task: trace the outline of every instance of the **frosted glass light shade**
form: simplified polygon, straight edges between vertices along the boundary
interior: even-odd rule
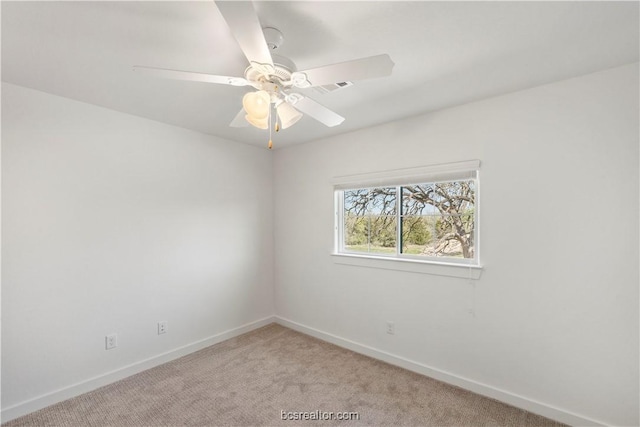
[[[268,129],[268,118],[261,119],[257,119],[249,115],[246,115],[245,118],[250,124],[260,129]]]
[[[302,118],[303,114],[301,113],[288,103],[286,102],[281,102],[277,107],[277,113],[281,123],[283,129],[286,129],[294,124]]]
[[[265,91],[257,91],[255,92],[250,92],[244,95],[243,100],[243,107],[247,114],[254,119],[259,120],[266,119],[269,113],[270,103],[270,95]]]

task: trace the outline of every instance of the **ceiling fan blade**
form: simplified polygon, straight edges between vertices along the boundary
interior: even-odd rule
[[[245,118],[246,112],[243,108],[242,108],[235,117],[230,123],[229,126],[232,127],[247,127],[249,124]]]
[[[294,104],[296,109],[322,123],[329,127],[333,127],[341,124],[345,119],[345,118],[332,111],[313,100],[307,97],[303,97]]]
[[[348,81],[355,81],[387,76],[390,75],[395,64],[387,54],[380,55],[363,58],[297,72],[292,75],[292,79],[294,86],[303,87],[317,86]],[[304,83],[304,79],[302,74],[306,75],[306,81],[309,83]]]
[[[262,28],[252,2],[248,1],[217,1],[216,4],[221,13],[244,54],[250,63],[261,71],[260,66],[262,66],[266,72],[273,72],[274,68],[273,62],[270,51],[266,42]]]
[[[246,79],[239,77],[234,77],[215,75],[201,73],[164,69],[141,66],[134,66],[133,70],[158,77],[172,79],[212,83],[223,84],[238,86],[245,86],[250,84]]]

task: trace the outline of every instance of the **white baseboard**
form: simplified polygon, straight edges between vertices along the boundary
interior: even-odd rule
[[[492,398],[508,404],[528,411],[572,426],[606,426],[604,422],[598,421],[522,396],[465,378],[395,355],[328,333],[324,332],[275,315],[276,322],[281,325],[297,331],[350,350],[388,363],[462,388],[484,396]]]
[[[178,358],[223,341],[238,336],[274,322],[275,316],[270,316],[186,345],[118,369],[54,391],[3,409],[0,413],[0,421],[5,422],[90,391]]]

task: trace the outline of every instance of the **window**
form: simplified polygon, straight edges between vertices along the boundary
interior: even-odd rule
[[[335,186],[336,206],[336,254],[375,257],[385,257],[393,259],[471,265],[478,265],[478,160],[447,165],[442,165],[355,177],[347,177]]]

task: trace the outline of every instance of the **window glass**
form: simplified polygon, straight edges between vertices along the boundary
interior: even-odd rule
[[[342,228],[338,234],[343,239],[338,245],[341,252],[361,253],[422,259],[451,260],[475,260],[477,251],[476,226],[476,179],[462,179],[442,182],[412,183],[401,186],[391,186],[342,190],[342,210],[339,214]]]

